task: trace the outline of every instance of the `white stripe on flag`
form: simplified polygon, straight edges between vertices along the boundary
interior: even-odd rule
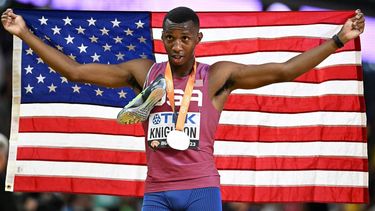
[[[237,156],[235,155],[244,156],[254,156],[258,157],[277,156],[291,156],[295,157],[314,156],[333,156],[354,157],[358,157],[367,158],[367,147],[366,143],[350,142],[298,142],[278,143],[242,142],[236,142],[224,141],[216,140],[214,147],[214,154],[216,155]]]
[[[296,186],[311,185],[334,186],[344,186],[367,187],[368,177],[366,172],[344,171],[325,171],[321,170],[299,171],[258,171],[232,170],[222,170],[218,172],[221,176],[221,184],[226,185],[251,185],[264,186]],[[16,161],[17,169],[17,175],[29,176],[49,176],[68,177],[91,178],[115,179],[122,180],[145,180],[147,172],[146,166],[91,163],[65,162],[30,161]]]
[[[316,84],[314,83],[287,82],[273,84],[265,86],[255,89],[238,89],[231,92],[234,94],[254,94],[272,96],[282,96],[297,97],[312,96],[335,95],[364,95],[363,85],[363,81],[353,81],[349,80],[341,81],[336,81],[332,80]]]
[[[279,63],[284,62],[300,54],[295,52],[284,52],[280,51],[278,52],[259,52],[247,54],[227,55],[219,56],[201,57],[197,57],[197,61],[208,64],[213,64],[219,61],[231,61],[244,64],[262,64],[266,63],[275,62]],[[361,53],[357,51],[346,51],[337,53],[331,55],[318,65],[315,67],[322,68],[337,65],[361,65]],[[166,61],[168,59],[166,54],[155,54],[155,58],[157,62]]]
[[[366,118],[365,113],[357,112],[314,112],[290,114],[255,112],[250,111],[246,112],[240,111],[223,111],[220,120],[220,124],[239,125],[256,125],[276,127],[275,126],[281,127],[300,126],[323,125],[334,125],[357,126],[365,126]],[[26,104],[21,106],[21,116],[25,117],[38,116],[73,117],[115,119],[121,108],[108,108],[101,106],[91,106],[75,104]],[[50,109],[52,105],[54,109]]]
[[[76,133],[72,134],[62,133],[19,133],[18,147],[31,147],[35,146],[40,147],[53,147],[70,148],[68,147],[77,148],[90,148],[107,149],[124,150],[145,151],[144,137],[139,137],[119,135],[90,134],[84,134]]]
[[[271,156],[313,156],[317,155],[322,156],[364,157],[367,157],[367,152],[366,143],[356,142],[292,142],[282,143],[242,142],[237,142],[217,140],[215,142],[214,149],[215,155],[232,156],[254,156],[258,157]],[[103,149],[124,150],[145,151],[144,138],[140,137],[106,135],[100,134],[85,134],[47,133],[20,133],[19,136],[18,147],[40,147],[63,148],[82,148]]]
[[[22,104],[21,109],[20,116],[23,117],[44,116],[59,117],[76,117],[93,118],[116,119],[117,115],[121,108],[110,107],[94,105],[80,104],[51,103],[45,104],[34,103],[32,104]]]
[[[367,187],[368,181],[368,176],[367,172],[341,171],[323,171],[319,170],[305,171],[256,171],[231,170],[219,171],[221,178],[221,185],[239,185],[262,186],[311,186],[309,185],[318,186],[346,186],[363,187]]]
[[[358,112],[314,112],[291,114],[270,113],[258,112],[229,111],[223,111],[221,115],[219,123],[222,124],[235,125],[260,126],[283,127],[296,127],[318,125],[332,125],[339,126],[337,125],[350,126],[366,126],[366,114]]]
[[[80,162],[60,162],[38,161],[16,161],[17,169],[17,175],[24,175],[47,176],[64,176],[84,178],[103,178],[125,180],[143,180],[146,178],[147,168],[146,166],[115,164],[88,163]]]
[[[294,37],[306,37],[329,38],[339,31],[342,25],[326,24],[315,24],[311,25],[305,25],[283,26],[267,26],[245,27],[239,27],[217,28],[201,28],[200,31],[204,34],[202,41],[204,42],[221,41],[225,40],[242,39],[267,38]],[[162,33],[162,28],[152,28],[153,36],[155,40],[160,40]]]

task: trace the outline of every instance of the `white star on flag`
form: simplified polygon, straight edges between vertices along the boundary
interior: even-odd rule
[[[73,88],[73,93],[76,93],[74,92],[80,93],[81,86],[80,88],[76,83],[75,86],[71,87]]]
[[[144,23],[140,20],[134,24],[138,25],[137,26],[137,30],[139,28],[143,28]]]
[[[107,44],[107,43],[103,46],[102,46],[104,49],[104,51],[110,51],[112,46]]]
[[[98,61],[99,62],[100,55],[98,55],[97,56],[96,51],[93,56],[90,56],[93,58],[93,62]]]
[[[125,47],[127,47],[129,51],[135,51],[135,47],[137,47],[131,44],[127,46]]]
[[[110,35],[108,34],[109,30],[108,30],[104,27],[101,29],[100,30],[102,33],[102,35]]]
[[[49,92],[56,92],[57,85],[56,87],[53,83],[49,86],[46,86],[49,88]]]
[[[80,53],[84,52],[87,53],[86,48],[87,50],[88,46],[84,46],[82,43],[81,46],[78,47],[80,51]]]
[[[78,34],[84,34],[84,31],[87,29],[85,29],[80,26],[78,27],[80,28],[74,28],[76,29]]]
[[[93,35],[88,39],[90,39],[92,43],[97,43],[98,37],[96,37]]]
[[[37,61],[38,65],[40,63],[44,63],[44,61],[39,57],[38,56]]]
[[[139,38],[138,39],[140,43],[146,43],[146,39],[142,36]]]
[[[76,60],[76,56],[71,53],[69,54],[71,55],[68,55],[71,59]]]
[[[33,66],[32,68],[29,64],[26,68],[23,68],[26,70],[26,74],[30,73],[31,74],[32,74]]]
[[[51,41],[51,37],[50,39],[49,37],[45,35],[44,38],[49,41]]]
[[[58,50],[63,51],[63,47],[59,45],[54,46],[58,49]]]
[[[118,91],[119,97],[120,98],[126,98],[126,91],[125,93],[122,89],[119,93]]]
[[[119,25],[121,22],[117,20],[117,18],[113,21],[111,21],[113,25],[113,27],[119,27]]]
[[[44,83],[44,79],[47,77],[43,77],[40,73],[38,77],[36,77],[38,81],[36,82],[39,83]]]
[[[133,31],[128,28],[129,29],[123,31],[127,34],[125,35],[128,35],[133,36],[133,32],[135,31]]]
[[[72,43],[73,45],[73,41],[75,38],[70,36],[70,35],[69,33],[68,37],[67,37],[63,39],[67,40],[66,44]]]
[[[64,20],[63,18],[64,24],[65,25],[73,25],[71,23],[72,19],[71,19],[67,16]]]
[[[48,67],[49,71],[49,73],[56,73],[56,71],[50,67]]]
[[[42,15],[41,19],[37,19],[40,21],[40,25],[47,25],[47,23],[48,19],[47,19],[43,16]]]
[[[104,96],[102,95],[104,91],[103,91],[98,88],[94,91],[96,92],[96,96]]]
[[[122,43],[122,39],[124,38],[121,38],[118,36],[112,39],[116,40],[115,41],[115,43]]]
[[[114,56],[118,57],[117,58],[117,60],[124,60],[124,56],[126,56],[120,52]]]
[[[68,83],[68,82],[67,78],[63,77],[60,77],[61,81],[61,83]]]
[[[26,55],[33,55],[33,51],[30,47],[29,49],[25,50],[26,51]]]
[[[91,18],[87,20],[89,22],[89,26],[93,25],[94,27],[95,25],[96,20],[91,17]]]
[[[56,34],[60,34],[60,32],[61,28],[58,28],[55,24],[55,27],[50,29],[54,30],[53,31],[54,36]]]
[[[32,93],[32,89],[35,87],[31,87],[29,83],[27,87],[23,87],[26,89],[26,93]]]
[[[143,52],[140,56],[141,58],[146,59],[148,58],[146,54]]]

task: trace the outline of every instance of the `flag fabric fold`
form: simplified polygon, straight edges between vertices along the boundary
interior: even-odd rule
[[[358,37],[338,50],[315,68],[291,82],[275,84],[251,90],[235,90],[230,96],[223,110],[216,136],[214,149],[215,161],[221,177],[223,200],[228,201],[261,202],[332,202],[368,203],[368,172],[366,122],[361,61],[360,42]],[[138,196],[142,196],[147,171],[145,153],[144,132],[140,124],[130,125],[119,125],[116,121],[117,114],[125,104],[135,96],[131,88],[125,87],[115,89],[88,84],[71,82],[51,68],[23,42],[15,36],[13,63],[13,94],[12,123],[6,185],[7,191],[60,192]],[[337,33],[347,18],[352,16],[354,11],[326,12],[200,12],[201,27],[204,37],[196,50],[197,61],[210,64],[223,60],[249,64],[259,64],[267,62],[283,62],[322,43]],[[23,16],[31,31],[45,42],[80,63],[92,63],[115,64],[138,58],[148,58],[159,62],[168,60],[161,40],[162,22],[165,13],[153,12],[118,12],[17,10]]]

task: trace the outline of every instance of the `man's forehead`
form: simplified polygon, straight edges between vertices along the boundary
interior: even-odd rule
[[[167,19],[164,26],[164,31],[179,30],[188,31],[186,32],[191,31],[196,28],[193,22],[193,21],[190,20],[182,23],[176,23],[168,19]]]

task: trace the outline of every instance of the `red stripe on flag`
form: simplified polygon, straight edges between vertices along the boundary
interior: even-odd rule
[[[145,133],[141,124],[121,125],[116,120],[108,119],[81,118],[45,117],[21,117],[19,125],[19,132],[46,132],[79,133],[87,133],[104,134],[127,135],[132,136],[143,137]]]
[[[314,186],[292,187],[259,187],[237,186],[222,186],[222,192],[223,200],[227,201],[258,202],[306,202],[327,202],[346,203],[344,202],[353,203],[365,203],[369,202],[369,196],[367,188],[357,187],[332,187]]]
[[[362,68],[361,66],[351,65],[336,65],[338,66],[333,66],[317,69],[313,69],[300,76],[293,81],[298,82],[302,82],[319,83],[331,80],[355,80],[362,81],[363,79],[363,75]]]
[[[222,169],[233,170],[237,169],[246,170],[337,170],[360,171],[368,171],[368,164],[366,159],[359,158],[341,157],[265,157],[235,156],[231,157],[223,156],[215,156],[216,165],[218,169]],[[17,154],[17,160],[32,160],[55,161],[80,162],[91,162],[100,163],[123,164],[146,165],[146,157],[144,152],[136,152],[115,150],[103,149],[68,148],[56,148],[34,147],[18,147]]]
[[[239,126],[223,125],[219,125],[215,137],[218,140],[245,141],[251,142],[255,141],[268,142],[276,142],[274,141],[283,142],[281,141],[290,142],[313,141],[319,140],[322,141],[346,141],[361,142],[366,143],[367,138],[366,133],[366,127],[333,126],[322,126],[290,127],[273,127],[251,126]]]
[[[271,12],[265,12],[199,12],[197,13],[200,19],[200,28],[225,28],[230,27],[273,26],[292,25],[315,24],[319,23],[324,24],[341,24],[354,15],[354,11],[331,11],[327,12],[323,11],[297,12]],[[163,19],[166,13],[162,12],[153,12],[151,15],[151,27],[162,28]]]
[[[293,187],[260,187],[238,186],[231,186],[223,185],[221,188],[223,201],[264,202],[304,202],[308,201],[323,202],[332,202],[343,203],[347,202],[354,203],[367,203],[369,200],[367,188],[355,187],[329,187],[315,186]],[[143,196],[144,185],[144,181],[134,181],[112,180],[101,179],[79,178],[53,177],[23,176],[15,176],[15,182],[14,191],[19,192],[33,192],[37,190],[41,192],[62,192],[100,194],[134,196],[139,197]]]
[[[20,176],[15,176],[14,189],[15,192],[35,192],[36,190],[39,192],[66,192],[70,193],[105,194],[111,195],[134,196],[143,196],[144,188],[144,181],[134,181],[116,180],[100,179],[80,178],[76,178],[56,177],[58,176],[50,177],[28,176]]]
[[[283,141],[289,142],[294,141],[314,141],[318,140],[325,141],[332,141],[339,140],[346,141],[365,142],[366,138],[366,128],[362,127],[336,126],[283,127],[242,126],[236,125],[219,125],[215,138],[218,140],[245,141],[260,141],[264,142]],[[19,129],[20,132],[59,132],[63,133],[67,132],[74,133],[89,133],[104,134],[127,135],[131,135],[128,130],[123,128],[131,127],[130,125],[126,126],[118,124],[115,120],[92,119],[78,118],[63,118],[41,117],[27,118],[20,118]],[[138,125],[134,125],[134,133],[139,135],[144,130]]]
[[[354,96],[334,95],[314,97],[291,97],[267,96],[244,94],[231,94],[228,98],[223,110],[250,111],[256,111],[274,113],[296,113],[303,112],[326,111],[348,111],[365,112],[365,102],[363,96]]]
[[[244,39],[224,41],[208,42],[202,42],[196,47],[195,54],[198,57],[216,56],[225,55],[247,54],[251,53],[260,52],[277,52],[281,51],[292,52],[302,52],[315,47],[321,44],[326,41],[324,39],[314,38],[306,38],[286,37],[288,38],[264,39]],[[155,53],[159,53],[166,54],[165,49],[161,40],[154,40],[154,49]],[[353,40],[347,43],[346,43],[344,47],[337,50],[337,52],[357,50],[354,42]]]
[[[368,171],[368,163],[367,159],[360,158],[340,157],[330,157],[326,156],[316,157],[252,157],[241,157],[235,156],[231,157],[215,156],[216,166],[219,170],[285,170],[329,170]]]
[[[17,160],[33,160],[56,161],[88,162],[106,163],[117,164],[125,164],[146,165],[146,157],[144,152],[130,151],[121,150],[101,149],[74,148],[59,148],[37,147],[23,147],[19,146],[17,150]]]

